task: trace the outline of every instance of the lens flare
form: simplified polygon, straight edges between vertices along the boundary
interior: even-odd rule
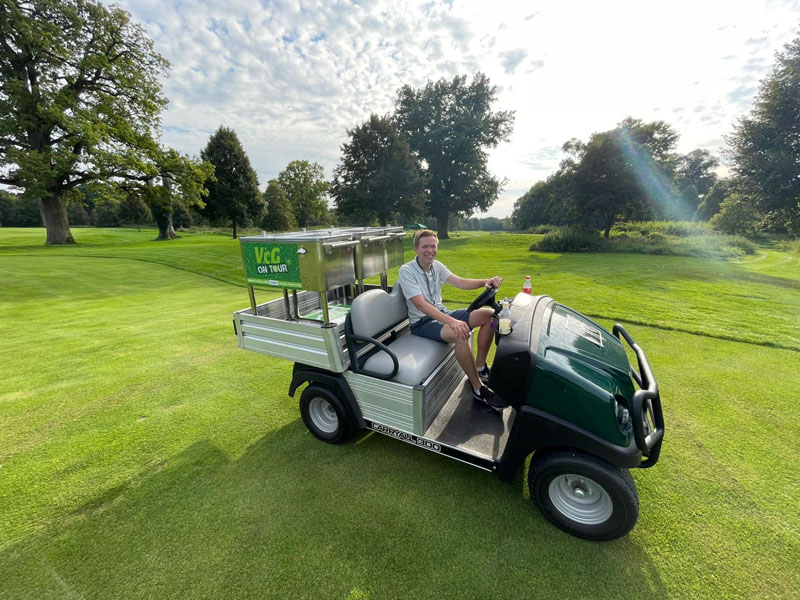
[[[634,141],[628,131],[622,131],[618,139],[621,152],[632,167],[636,178],[648,204],[661,216],[670,219],[686,220],[691,218],[694,212],[694,207],[682,197],[670,178],[663,171],[655,161],[644,146]]]

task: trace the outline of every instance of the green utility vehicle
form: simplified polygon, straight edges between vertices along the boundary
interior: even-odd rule
[[[511,405],[499,414],[475,402],[450,345],[410,335],[405,299],[398,285],[389,288],[385,272],[403,263],[401,228],[355,228],[240,238],[252,305],[233,314],[238,347],[294,361],[290,397],[300,389],[300,412],[305,425],[318,439],[334,444],[345,442],[358,429],[368,429],[497,474],[501,481],[512,482],[529,456],[528,483],[532,499],[551,523],[578,537],[604,541],[625,535],[636,524],[640,501],[629,469],[656,465],[665,432],[658,387],[644,352],[620,324],[609,331],[549,297],[518,293],[510,302],[512,329],[508,335],[496,335],[497,347],[488,384]],[[258,305],[254,286],[283,289],[283,298]],[[468,309],[490,306],[499,314],[495,289],[481,293]],[[381,274],[381,286],[365,285],[364,279]],[[636,370],[629,365],[626,343],[636,357]]]

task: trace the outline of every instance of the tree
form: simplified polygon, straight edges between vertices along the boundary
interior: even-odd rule
[[[564,145],[564,152],[572,153],[576,160],[566,169],[574,178],[575,193],[571,209],[581,224],[588,227],[601,227],[604,231],[604,235],[608,237],[611,228],[616,221],[630,216],[637,212],[642,212],[641,195],[636,182],[634,170],[622,149],[623,145],[620,132],[612,131],[593,134],[588,142],[584,143],[574,140]]]
[[[512,218],[515,227],[519,229],[525,229],[539,225],[569,225],[576,219],[569,213],[577,192],[574,187],[575,179],[571,173],[559,170],[544,181],[538,182],[527,192],[515,202]]]
[[[683,190],[688,189],[693,186],[698,193],[694,200],[696,209],[698,198],[707,194],[717,181],[717,176],[714,170],[719,166],[719,160],[706,149],[696,149],[685,155],[679,155],[675,161],[675,176],[677,186]]]
[[[722,179],[717,181],[707,194],[705,194],[694,215],[694,219],[700,221],[706,221],[710,219],[719,212],[722,202],[733,193],[734,185],[730,179]]]
[[[228,128],[221,126],[210,138],[206,147],[201,153],[201,158],[214,165],[214,178],[205,182],[208,192],[204,213],[211,222],[230,224],[233,230],[233,238],[237,238],[237,228],[261,217],[264,211],[263,199],[258,187],[258,178],[235,132]]]
[[[800,82],[800,36],[784,47],[784,51],[776,53],[776,62],[771,73],[762,81],[749,116],[741,117],[732,134],[727,139],[733,172],[740,177],[744,193],[755,205],[760,212],[768,216],[772,213],[780,216],[795,235],[800,235],[800,179]]]
[[[370,119],[347,133],[351,141],[343,145],[341,162],[334,171],[331,193],[339,212],[354,222],[368,224],[377,219],[381,225],[385,225],[395,218],[413,219],[422,214],[424,207],[425,180],[420,167],[408,144],[400,135],[391,119],[373,114]]]
[[[310,163],[305,160],[294,160],[288,164],[286,168],[280,172],[277,179],[289,202],[298,225],[302,227],[315,224],[325,223],[327,219],[327,204],[324,195],[329,190],[330,184],[324,180],[324,171],[322,166],[317,163]]]
[[[407,85],[399,90],[396,106],[396,118],[399,126],[412,148],[424,162],[429,192],[429,213],[436,217],[439,239],[447,238],[448,215],[453,214],[469,216],[477,209],[487,210],[497,198],[503,184],[489,173],[487,150],[508,139],[513,129],[514,115],[512,111],[491,112],[491,107],[496,98],[496,90],[483,73],[477,73],[469,85],[465,76],[458,76],[451,80],[429,81],[424,89],[418,90]]]
[[[92,181],[115,183],[126,180],[145,181],[158,175],[156,164],[161,152],[156,140],[160,114],[167,102],[161,92],[160,78],[166,75],[168,64],[154,49],[144,30],[131,21],[128,13],[117,7],[108,8],[93,0],[0,0],[0,73],[3,77],[0,92],[0,182],[23,189],[24,195],[39,201],[49,244],[75,243],[68,225],[66,202],[77,186]]]
[[[718,231],[729,234],[738,234],[750,237],[755,234],[760,216],[754,203],[746,197],[734,192],[721,203],[720,210],[710,221],[711,226]]]
[[[122,222],[134,224],[137,226],[137,230],[141,231],[141,225],[144,223],[152,222],[153,216],[146,202],[142,199],[141,195],[135,194],[130,194],[121,202],[119,211]]]
[[[171,148],[160,153],[157,160],[156,175],[144,179],[143,183],[137,183],[126,186],[126,191],[140,194],[150,209],[159,231],[156,241],[162,241],[177,238],[172,222],[173,202],[178,199],[185,207],[204,208],[203,198],[209,193],[203,184],[213,178],[214,168],[211,163],[183,155]]]
[[[285,231],[293,229],[297,227],[288,199],[286,195],[276,179],[273,179],[268,182],[267,188],[264,193],[264,202],[267,208],[267,212],[262,224],[265,229],[269,231]]]
[[[611,229],[618,220],[647,218],[653,213],[668,216],[691,216],[692,212],[687,210],[672,181],[672,165],[674,158],[670,152],[679,138],[669,125],[662,121],[647,123],[627,117],[613,130],[592,134],[588,142],[572,139],[562,147],[568,155],[561,167],[566,177],[574,177],[569,211],[569,219],[589,227],[601,227],[608,238]]]

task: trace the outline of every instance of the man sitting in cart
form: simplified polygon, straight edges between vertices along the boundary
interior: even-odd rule
[[[414,237],[415,259],[401,266],[399,272],[399,282],[406,300],[412,334],[443,342],[455,344],[455,356],[469,380],[473,390],[473,398],[499,412],[508,405],[487,386],[490,369],[486,363],[493,335],[492,329],[488,325],[493,317],[493,311],[487,308],[479,309],[470,313],[467,309],[448,310],[442,303],[441,285],[446,282],[462,290],[471,290],[489,286],[499,287],[502,281],[498,276],[487,279],[472,279],[462,278],[454,274],[442,263],[436,260],[439,239],[434,231],[424,229],[417,232]],[[480,327],[477,337],[477,358],[473,357],[469,341],[470,331],[476,327]]]

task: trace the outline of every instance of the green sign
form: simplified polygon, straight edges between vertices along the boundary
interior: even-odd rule
[[[302,289],[300,269],[297,252],[297,243],[241,242],[242,255],[248,284],[254,285],[292,289]]]

